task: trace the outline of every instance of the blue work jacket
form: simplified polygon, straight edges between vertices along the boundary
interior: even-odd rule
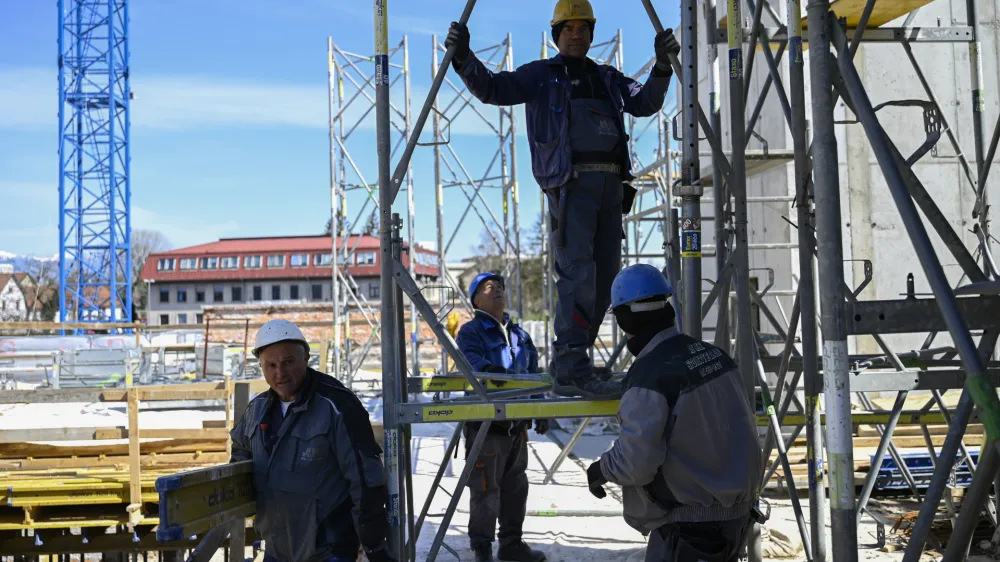
[[[506,329],[495,318],[480,310],[476,310],[473,319],[463,325],[460,329],[456,339],[459,347],[471,364],[472,368],[478,372],[484,372],[490,366],[502,367],[514,373],[529,374],[538,372],[538,353],[528,333],[510,319],[509,315],[505,313],[503,319]]]
[[[524,64],[513,71],[492,72],[474,54],[470,53],[462,66],[453,66],[471,93],[483,103],[501,106],[526,104],[526,125],[535,179],[543,190],[564,185],[572,178],[572,156],[569,140],[569,112],[571,89],[567,71],[561,55]],[[645,83],[641,84],[608,65],[598,65],[599,73],[617,111],[624,131],[624,112],[639,117],[651,116],[661,109],[671,78],[671,72],[651,72]],[[631,179],[631,163],[626,154],[626,167],[623,171],[623,178]]]

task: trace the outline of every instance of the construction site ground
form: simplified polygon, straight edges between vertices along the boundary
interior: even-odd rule
[[[532,485],[527,507],[528,511],[603,511],[604,516],[529,516],[525,524],[525,540],[546,552],[550,561],[642,561],[645,538],[626,524],[621,516],[620,489],[609,485],[609,496],[601,501],[588,492],[585,468],[610,446],[615,435],[596,420],[557,472],[552,483],[542,485],[546,471],[561,451],[558,442],[568,442],[571,428],[568,423],[544,437],[529,430],[528,478]],[[0,430],[36,428],[103,427],[128,424],[125,404],[0,404]],[[455,425],[439,423],[412,425],[412,466],[415,509],[419,512],[442,461],[450,462],[441,486],[453,491],[464,464],[464,444],[459,446],[457,456],[442,458]],[[765,559],[805,560],[793,510],[786,495],[777,493],[768,498],[773,509],[763,540]],[[885,547],[876,547],[876,524],[870,517],[862,517],[858,537],[861,560],[902,560],[906,531],[886,528],[887,541]],[[223,411],[174,410],[161,412],[141,411],[139,425],[144,428],[200,428],[205,420],[225,420]],[[450,496],[438,490],[417,544],[417,559],[425,561]],[[467,538],[468,496],[464,494],[448,531],[446,543],[457,551],[461,560],[472,560]],[[918,509],[917,502],[904,498],[873,498],[872,506],[880,515],[891,519]],[[381,398],[364,398],[373,420],[381,420]],[[105,446],[126,441],[53,442],[59,446]],[[941,549],[927,552],[923,560],[939,560]],[[442,549],[437,560],[455,560],[449,552]],[[942,538],[947,539],[947,521],[944,525]],[[808,510],[808,499],[802,498],[803,509]],[[984,537],[980,532],[974,545]]]

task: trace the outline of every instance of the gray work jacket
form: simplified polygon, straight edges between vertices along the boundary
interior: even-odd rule
[[[383,548],[388,524],[386,509],[386,480],[380,455],[382,451],[375,439],[367,411],[355,395],[332,377],[310,369],[299,397],[283,419],[278,395],[269,390],[251,400],[240,422],[232,431],[232,462],[253,460],[257,509],[254,527],[266,541],[266,553],[283,562],[301,562],[325,559],[332,556],[356,556],[360,545],[371,551]]]
[[[721,521],[745,516],[754,505],[759,487],[761,455],[756,428],[756,419],[748,403],[738,370],[733,360],[715,346],[679,333],[674,327],[655,335],[636,357],[623,383],[624,391],[618,413],[622,432],[609,451],[601,457],[600,466],[605,479],[623,486],[623,515],[630,526],[646,534],[667,523]]]

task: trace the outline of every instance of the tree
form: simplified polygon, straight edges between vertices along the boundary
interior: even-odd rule
[[[28,275],[17,280],[25,299],[27,320],[53,321],[58,310],[58,259],[42,259],[29,257],[20,259],[15,265],[15,272]]]
[[[160,231],[133,229],[131,251],[133,292],[133,306],[136,311],[145,309],[148,296],[148,288],[141,278],[141,272],[148,258],[152,254],[170,249],[171,245],[169,241]]]

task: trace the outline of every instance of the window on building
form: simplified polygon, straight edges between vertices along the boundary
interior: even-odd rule
[[[175,260],[172,258],[162,258],[157,260],[157,271],[174,271]]]
[[[284,268],[285,260],[285,255],[268,255],[267,258],[267,268]]]
[[[362,252],[357,254],[356,261],[357,265],[374,265],[376,262],[376,252]]]
[[[238,286],[232,286],[231,289],[231,298],[232,302],[242,302],[242,287]]]
[[[159,303],[170,303],[169,292],[169,288],[161,288],[159,291]]]
[[[281,300],[281,285],[271,285],[271,300]]]
[[[196,289],[195,292],[195,301],[199,303],[204,303],[205,301],[205,291],[202,289]]]
[[[213,270],[218,269],[219,262],[219,258],[215,257],[203,257],[200,261],[200,269],[205,270]]]
[[[258,255],[252,256],[246,256],[244,259],[244,267],[247,269],[257,269],[261,268],[262,260],[262,256]]]
[[[369,284],[368,291],[368,297],[375,299],[380,298],[380,285],[377,281]]]
[[[179,266],[180,270],[192,270],[196,269],[197,265],[197,258],[181,258],[179,261]]]
[[[341,266],[352,265],[354,262],[354,257],[352,253],[346,256],[342,254],[338,253],[337,258],[337,264]]]
[[[187,289],[178,288],[176,291],[176,298],[178,303],[187,302]]]
[[[322,285],[318,284],[311,284],[311,298],[314,300],[322,300]]]
[[[291,267],[296,268],[307,267],[309,258],[308,254],[292,254],[290,258],[290,263]]]
[[[292,284],[289,289],[289,298],[292,300],[296,300],[300,298],[300,287],[296,284]]]
[[[180,324],[187,324],[187,316],[189,316],[185,313],[178,313],[177,317],[178,321],[177,323]]]
[[[196,316],[196,324],[203,324],[204,322],[204,314],[202,313],[197,313]]]
[[[221,258],[221,269],[238,269],[239,265],[239,256],[228,256]]]
[[[258,285],[252,286],[252,296],[254,301],[262,301],[262,286]]]
[[[167,314],[161,314],[159,318],[160,318],[160,325],[168,325],[169,323],[169,315]]]
[[[224,287],[220,285],[213,288],[213,302],[224,302]]]
[[[324,254],[314,254],[313,260],[314,266],[318,267],[327,266],[331,265],[332,259],[332,255],[328,253]]]

